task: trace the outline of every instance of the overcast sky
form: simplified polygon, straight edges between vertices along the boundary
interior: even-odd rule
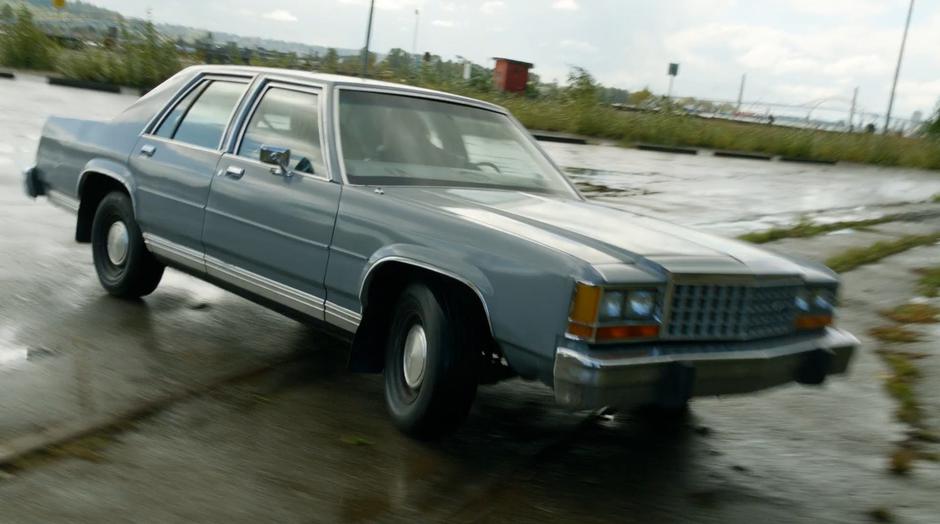
[[[535,70],[543,79],[564,81],[570,65],[584,66],[603,83],[632,90],[648,87],[659,93],[666,92],[668,61],[681,63],[673,94],[713,99],[735,99],[742,72],[748,75],[745,99],[800,104],[831,98],[831,106],[848,107],[854,86],[860,86],[859,106],[870,112],[885,112],[908,0],[377,0],[372,49],[382,52],[394,47],[411,50],[416,8],[420,10],[418,51],[431,51],[450,59],[460,54],[488,66],[490,56],[505,56],[535,63]],[[205,0],[90,0],[128,15],[144,17],[149,6],[154,21],[336,47],[361,48],[369,0]],[[909,118],[915,110],[931,113],[940,95],[940,1],[920,0],[916,4],[894,115]]]

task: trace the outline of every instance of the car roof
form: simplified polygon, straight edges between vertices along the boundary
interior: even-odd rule
[[[433,98],[480,107],[502,113],[509,113],[506,109],[498,105],[481,100],[451,93],[403,84],[342,75],[319,73],[289,69],[231,65],[199,65],[187,68],[203,74],[230,74],[235,73],[257,75],[263,75],[300,81],[309,81],[329,86],[380,89]]]

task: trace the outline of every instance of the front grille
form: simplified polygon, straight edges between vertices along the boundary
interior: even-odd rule
[[[763,287],[743,285],[675,285],[668,308],[666,333],[668,338],[677,340],[706,339],[753,339],[785,335],[793,332],[796,314],[795,299],[800,288],[796,286],[783,286]]]

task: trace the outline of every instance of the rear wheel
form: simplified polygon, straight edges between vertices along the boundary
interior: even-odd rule
[[[387,407],[397,427],[406,433],[419,438],[436,438],[454,431],[465,418],[475,397],[477,382],[477,364],[479,349],[473,341],[478,339],[467,320],[475,318],[460,294],[445,286],[431,286],[421,283],[409,285],[401,294],[394,311],[390,327],[385,366],[385,394]]]
[[[109,294],[122,298],[137,298],[153,292],[161,280],[164,268],[146,248],[140,229],[135,220],[131,200],[126,193],[115,191],[105,196],[100,202],[93,219],[91,235],[93,259],[98,278],[102,285]]]

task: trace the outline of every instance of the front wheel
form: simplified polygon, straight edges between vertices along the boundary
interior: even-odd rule
[[[138,298],[154,291],[161,280],[164,268],[146,248],[140,229],[136,222],[130,198],[126,193],[116,191],[108,194],[100,202],[93,219],[91,236],[93,260],[100,283],[109,294],[121,298]]]
[[[475,396],[477,385],[477,355],[480,349],[472,342],[478,338],[468,323],[468,319],[474,318],[460,293],[445,286],[431,286],[421,283],[409,285],[400,295],[391,320],[384,373],[386,405],[395,423],[403,432],[416,437],[427,439],[443,436],[455,430],[467,415]]]

